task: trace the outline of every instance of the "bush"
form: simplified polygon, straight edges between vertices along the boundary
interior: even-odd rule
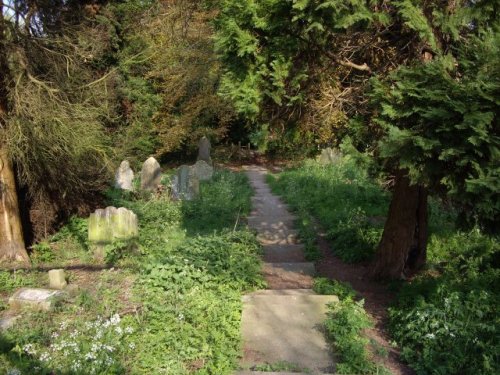
[[[497,307],[500,301],[500,295],[497,287],[500,280],[500,271],[498,267],[498,259],[500,252],[498,241],[482,234],[477,229],[467,233],[456,233],[445,238],[433,237],[429,245],[429,258],[440,274],[424,274],[412,282],[405,285],[400,292],[397,304],[390,311],[391,330],[395,339],[403,347],[402,356],[421,374],[495,374],[500,372],[500,328]]]

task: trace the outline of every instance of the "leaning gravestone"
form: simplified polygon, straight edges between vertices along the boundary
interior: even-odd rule
[[[67,285],[65,274],[63,269],[51,269],[53,270],[49,270],[48,274],[49,278],[49,287],[53,289],[60,289],[58,290],[64,289]]]
[[[318,159],[319,163],[324,165],[333,164],[337,163],[341,158],[341,154],[338,151],[331,148],[327,148],[322,150],[320,155]]]
[[[104,247],[116,241],[130,241],[138,236],[138,222],[136,214],[129,210],[123,207],[118,208],[112,207],[108,207],[105,209],[97,209],[94,213],[90,215],[88,225],[88,236],[89,242],[93,245],[95,257],[101,260],[104,256]]]
[[[195,176],[201,181],[205,181],[209,180],[213,177],[214,169],[213,167],[203,160],[199,160],[191,167],[194,175]]]
[[[141,174],[141,190],[154,191],[161,183],[161,169],[159,164],[154,157],[149,157],[144,163],[142,167]]]
[[[195,175],[193,167],[182,165],[178,170],[172,181],[172,190],[173,196],[177,199],[188,200],[192,200],[199,195],[199,178]]]
[[[127,160],[123,160],[120,165],[120,166],[116,172],[115,177],[115,187],[119,189],[125,190],[129,190],[129,191],[133,190],[132,182],[134,178],[134,174],[132,168],[131,170],[130,165]]]
[[[210,165],[212,165],[212,160],[210,156],[211,146],[210,142],[207,137],[203,136],[200,140],[198,144],[198,154],[197,161],[202,160],[209,164]]]

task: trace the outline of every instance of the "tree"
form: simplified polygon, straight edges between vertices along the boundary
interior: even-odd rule
[[[325,122],[325,116],[314,116],[315,104],[341,111],[346,119],[337,133],[351,133],[358,148],[374,154],[385,172],[394,176],[394,194],[372,273],[376,278],[400,278],[407,269],[417,269],[424,263],[427,237],[427,196],[429,192],[452,196],[458,205],[490,220],[498,217],[498,205],[489,203],[487,199],[498,200],[494,192],[498,190],[498,104],[498,70],[493,62],[498,60],[498,4],[494,1],[413,1],[375,2],[328,0],[267,1],[263,2],[226,0],[218,21],[217,47],[226,68],[220,91],[235,103],[235,107],[256,125],[265,128],[300,128],[311,119]],[[317,138],[320,132],[305,135],[300,139]]]
[[[7,99],[8,89],[8,78],[9,69],[6,44],[7,34],[3,10],[3,3],[0,2],[0,70],[1,73],[0,80],[0,201],[0,237],[2,240],[0,243],[0,261],[7,260],[28,261],[28,256],[25,248],[17,198],[17,192],[13,168],[7,151],[4,134],[6,130],[5,119],[8,113],[8,103]]]
[[[11,1],[2,3],[0,58],[2,66],[2,76],[0,87],[2,91],[1,139],[3,167],[7,172],[1,195],[8,202],[2,205],[4,218],[9,218],[10,226],[16,230],[15,235],[0,236],[0,247],[7,255],[7,250],[14,248],[5,258],[27,258],[17,212],[18,191],[14,184],[14,177],[29,192],[21,198],[43,212],[44,222],[39,234],[47,234],[47,229],[58,217],[62,217],[83,207],[87,198],[96,194],[102,187],[108,176],[106,137],[102,128],[103,119],[107,116],[106,79],[92,69],[92,65],[100,56],[100,44],[92,40],[100,30],[92,21],[83,22],[85,9],[80,3]]]

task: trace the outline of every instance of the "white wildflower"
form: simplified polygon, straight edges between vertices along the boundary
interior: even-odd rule
[[[84,356],[85,360],[92,360],[96,359],[96,354],[93,352],[89,352]]]
[[[36,355],[36,351],[34,345],[30,343],[31,344],[28,344],[24,345],[23,350],[26,353],[30,355]]]
[[[134,342],[130,342],[132,343],[129,343],[129,348],[131,349],[135,349],[136,346]]]
[[[430,339],[434,339],[435,337],[435,335],[431,333],[430,334],[426,334],[425,337],[426,338]]]
[[[115,328],[115,332],[119,335],[121,335],[123,332],[122,328],[118,326],[116,327]]]
[[[125,328],[125,332],[128,334],[132,334],[134,331],[134,329],[132,327],[128,326]]]
[[[110,323],[113,325],[117,325],[121,320],[119,315],[118,314],[114,314],[110,319]]]
[[[50,361],[51,357],[50,357],[49,353],[45,352],[40,355],[39,360],[42,362],[46,362]]]
[[[9,375],[22,375],[21,371],[19,369],[15,368],[12,368],[8,370],[6,374]]]

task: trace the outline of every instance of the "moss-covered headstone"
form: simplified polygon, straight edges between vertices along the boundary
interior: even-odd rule
[[[138,235],[138,222],[136,214],[129,210],[123,207],[118,208],[112,207],[108,207],[105,209],[98,209],[89,217],[88,230],[89,241],[93,248],[96,259],[104,259],[104,247],[117,241],[128,242],[132,242]]]

